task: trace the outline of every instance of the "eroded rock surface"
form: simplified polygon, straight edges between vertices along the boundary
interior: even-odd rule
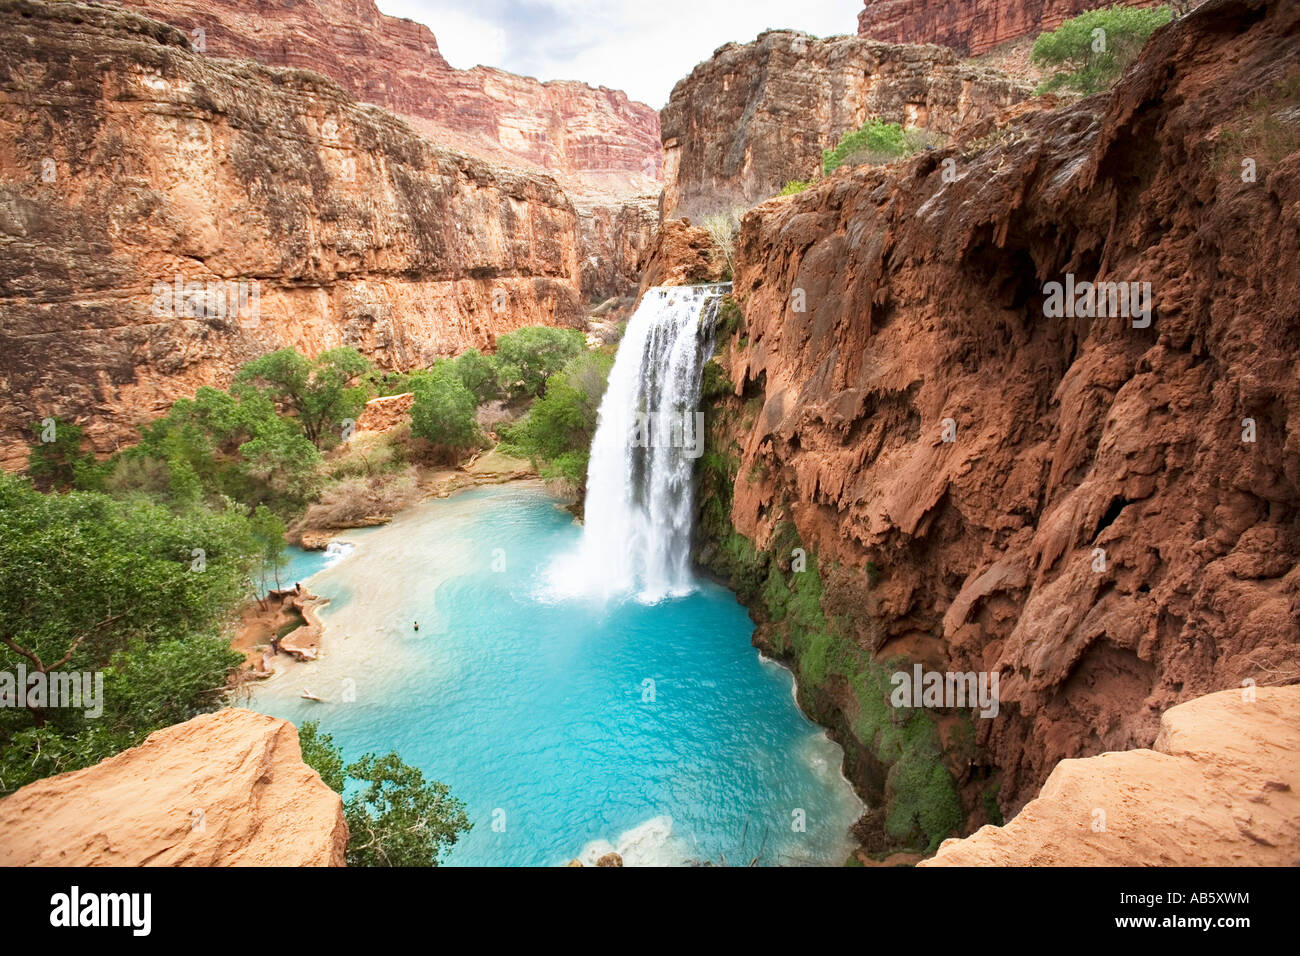
[[[1151,748],[1062,761],[1051,773],[1040,794],[1004,827],[986,826],[967,838],[945,841],[934,858],[919,865],[954,866],[1187,866],[1300,865],[1300,687],[1260,687],[1253,691],[1226,690],[1175,706],[1162,715],[1159,734]]]
[[[736,288],[745,320],[724,362],[748,409],[731,514],[735,526],[764,549],[789,522],[827,571],[822,607],[848,621],[854,641],[882,664],[903,657],[939,671],[998,672],[1002,706],[996,719],[974,719],[974,750],[951,767],[970,809],[992,784],[1006,813],[1030,800],[1060,759],[1152,746],[1162,712],[1182,701],[1251,680],[1282,685],[1300,679],[1300,312],[1300,121],[1294,53],[1300,34],[1300,7],[1266,0],[1212,0],[1190,16],[1159,31],[1115,90],[1060,110],[1031,110],[999,131],[891,167],[844,169],[801,195],[762,204],[743,221]],[[1151,283],[1152,317],[1047,317],[1044,285],[1068,274],[1083,280]],[[849,687],[830,681],[818,691],[851,731],[860,705]],[[942,177],[945,159],[955,161],[956,181]],[[1245,158],[1256,176],[1243,182]]]
[[[286,721],[232,707],[151,733],[144,743],[86,769],[39,780],[0,801],[0,865],[83,866],[344,866],[348,833],[340,796],[302,761],[296,728]]]
[[[384,110],[359,103],[324,76],[202,56],[176,29],[115,7],[2,0],[0,15],[0,281],[0,467],[21,467],[31,423],[50,415],[83,422],[96,450],[104,453],[133,438],[136,427],[204,384],[226,385],[239,365],[271,349],[290,345],[309,355],[340,345],[354,345],[384,367],[406,369],[470,347],[488,348],[499,334],[526,325],[580,323],[577,213],[556,181],[433,146]],[[258,283],[258,314],[219,307],[241,279]],[[173,297],[176,277],[196,291]]]
[[[941,47],[887,44],[848,36],[819,39],[797,31],[779,30],[764,32],[751,44],[726,43],[675,86],[669,101],[660,114],[665,159],[664,217],[697,217],[736,205],[747,207],[778,193],[788,180],[808,180],[821,168],[822,150],[836,146],[842,134],[873,118],[948,135],[964,123],[982,119],[1028,96],[1030,88],[994,70],[960,62],[955,52]]]
[[[1085,11],[1108,5],[1097,0],[865,0],[865,8],[858,14],[858,34],[863,37],[893,43],[933,43],[950,47],[965,55],[977,55],[1005,42],[1055,29],[1064,21]],[[1120,4],[1131,6],[1155,6],[1160,0],[1115,0]]]
[[[121,5],[182,28],[196,45],[201,40],[208,56],[248,58],[264,64],[310,70],[329,76],[360,101],[380,105],[404,118],[433,141],[502,162],[547,170],[571,186],[628,195],[657,190],[661,166],[657,113],[649,106],[632,100],[621,91],[569,81],[542,81],[483,66],[462,70],[451,67],[441,55],[434,33],[422,24],[381,13],[373,0],[274,0],[253,4],[240,0],[119,0]]]

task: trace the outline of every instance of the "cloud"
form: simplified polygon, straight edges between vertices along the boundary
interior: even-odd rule
[[[382,12],[423,22],[434,32],[444,56],[457,68],[485,64],[543,80],[570,79],[626,91],[630,96],[658,108],[665,103],[674,84],[725,42],[749,42],[766,28],[795,28],[820,36],[856,32],[857,0],[739,0],[480,0],[467,10],[463,0],[377,0]]]

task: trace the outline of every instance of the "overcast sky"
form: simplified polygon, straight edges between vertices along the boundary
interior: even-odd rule
[[[459,69],[484,64],[544,80],[570,79],[622,90],[657,109],[664,105],[675,83],[727,41],[749,42],[767,28],[794,28],[819,36],[854,33],[861,0],[473,0],[376,0],[382,12],[419,21],[433,30],[444,58]]]

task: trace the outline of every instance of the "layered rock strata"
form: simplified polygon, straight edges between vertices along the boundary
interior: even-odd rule
[[[320,75],[195,54],[181,31],[115,7],[2,0],[0,15],[0,202],[0,466],[22,466],[31,423],[55,416],[83,422],[95,449],[103,454],[132,439],[136,426],[203,384],[225,385],[241,363],[277,347],[292,346],[309,355],[339,345],[354,345],[384,367],[405,369],[469,347],[490,348],[496,335],[525,325],[579,323],[578,216],[556,181],[433,146],[384,110],[361,104]]]
[[[676,86],[660,115],[665,159],[663,217],[698,217],[737,205],[747,207],[776,194],[788,181],[811,179],[821,168],[823,150],[835,147],[844,133],[873,118],[948,136],[963,124],[985,118],[1029,95],[1029,88],[994,70],[961,62],[953,51],[942,47],[888,44],[849,36],[820,39],[793,30],[763,32],[753,43],[724,45]]]

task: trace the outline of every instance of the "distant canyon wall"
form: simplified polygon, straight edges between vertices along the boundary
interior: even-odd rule
[[[21,467],[32,422],[51,415],[84,422],[96,450],[105,454],[133,436],[135,428],[202,384],[225,385],[242,362],[288,345],[310,355],[338,345],[354,345],[384,367],[408,368],[469,347],[490,347],[498,334],[529,324],[576,324],[581,318],[578,215],[556,181],[433,146],[384,110],[359,104],[330,80],[306,72],[217,59],[193,52],[183,32],[115,7],[0,0],[0,338],[0,466]],[[225,282],[256,281],[258,316],[235,315],[218,300]],[[161,295],[177,278],[196,285],[185,306]]]
[[[401,116],[434,142],[514,165],[529,165],[552,173],[568,187],[625,195],[657,192],[662,167],[657,111],[619,91],[572,81],[541,81],[489,67],[456,70],[444,60],[433,33],[421,23],[382,14],[372,0],[261,0],[255,4],[238,0],[118,0],[121,5],[183,29],[195,44],[201,40],[208,56],[249,58],[268,65],[301,68],[328,75],[359,100],[381,106]]]
[[[809,179],[820,170],[823,150],[834,147],[842,135],[872,118],[949,134],[964,123],[982,119],[1028,96],[1030,89],[996,71],[960,62],[955,52],[940,47],[888,44],[852,37],[816,38],[794,30],[767,31],[752,43],[724,45],[677,84],[660,116],[665,158],[664,217],[696,217],[734,205],[749,206],[775,195],[787,181]]]
[[[893,43],[926,43],[947,46],[964,55],[979,55],[1002,43],[1056,29],[1063,22],[1085,11],[1113,4],[1141,7],[1158,5],[1161,0],[866,0],[865,7],[858,15],[858,34],[864,38]]]
[[[1300,6],[1279,0],[1213,0],[1159,31],[1114,91],[1053,110],[1031,107],[1000,130],[889,166],[843,169],[799,195],[762,204],[746,216],[738,243],[736,292],[745,313],[723,362],[749,416],[732,437],[740,454],[730,519],[745,536],[767,549],[789,524],[824,569],[823,609],[845,621],[850,640],[883,666],[901,658],[934,671],[998,672],[1002,707],[996,718],[972,720],[974,750],[949,749],[950,769],[972,807],[991,786],[1007,811],[1023,805],[1061,759],[1152,745],[1164,710],[1191,697],[1253,681],[1262,686],[1300,681],[1300,322],[1300,130],[1296,122]],[[1048,285],[1066,278],[1150,284],[1150,315],[1047,309]],[[853,687],[834,676],[800,683],[850,731],[862,722]]]

